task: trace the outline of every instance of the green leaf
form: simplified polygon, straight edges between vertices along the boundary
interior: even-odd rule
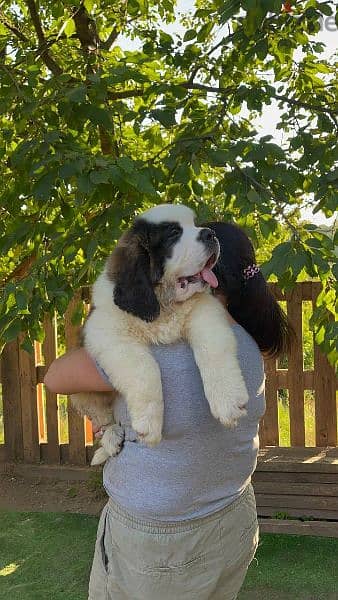
[[[25,294],[21,291],[19,289],[16,293],[16,304],[19,310],[22,310],[26,308],[27,306],[27,298]]]
[[[328,2],[317,2],[316,4],[321,13],[325,15],[330,16],[332,15],[332,9]]]
[[[15,320],[6,328],[2,336],[5,342],[8,342],[13,340],[16,339],[21,331],[21,321],[19,320]]]
[[[197,35],[197,40],[199,43],[204,42],[211,32],[213,28],[214,24],[212,20],[208,21],[210,22],[204,24],[203,26],[199,31]]]
[[[253,203],[259,203],[261,202],[261,198],[260,196],[255,189],[251,189],[247,194],[248,200]]]
[[[108,130],[112,129],[112,123],[110,115],[108,110],[102,108],[94,105],[88,105],[86,109],[87,115],[93,124],[100,126],[102,126]]]
[[[227,151],[219,149],[215,150],[211,149],[207,150],[207,154],[209,161],[212,166],[222,166],[222,167],[226,166],[227,162],[229,159],[229,154]]]
[[[174,176],[174,181],[181,183],[186,183],[190,180],[191,176],[190,169],[188,165],[183,163],[183,164],[179,165],[175,171]]]
[[[278,15],[280,12],[283,4],[282,0],[265,0],[266,7],[267,7],[270,12],[276,12]]]
[[[74,20],[71,18],[70,18],[65,22],[64,32],[67,37],[69,37],[73,35],[74,32],[75,34],[76,29]]]
[[[75,87],[68,91],[67,90],[66,97],[72,102],[77,103],[81,103],[85,101],[86,97],[87,90],[85,86],[84,85],[80,85]]]
[[[264,60],[268,52],[268,43],[266,39],[261,39],[256,45],[255,50],[258,57],[259,58],[262,60]]]
[[[183,41],[185,42],[190,41],[195,38],[196,38],[197,34],[197,33],[194,29],[190,29],[188,30],[187,30],[184,36]]]
[[[245,34],[249,37],[253,36],[260,27],[268,9],[263,7],[263,3],[259,0],[255,0],[254,2],[250,2],[251,5],[254,5],[253,8],[248,9],[246,17],[243,22],[243,27]]]
[[[91,182],[95,184],[106,183],[108,182],[110,178],[110,174],[108,170],[98,170],[96,171],[92,171],[90,174],[90,178]]]
[[[49,198],[53,185],[55,178],[54,173],[46,173],[37,181],[33,187],[33,195],[38,199],[45,200]]]
[[[271,235],[275,228],[275,224],[273,220],[271,219],[260,219],[259,224],[260,229],[262,234],[264,238],[269,238],[270,234]]]
[[[84,5],[88,13],[90,13],[92,11],[94,4],[94,0],[84,0]]]
[[[194,180],[193,180],[191,185],[192,185],[193,192],[198,196],[202,197],[203,196],[204,188],[198,181]]]
[[[116,162],[117,162],[118,166],[124,171],[129,174],[134,173],[135,169],[135,164],[133,160],[129,157],[127,156],[123,156],[118,158]]]
[[[21,348],[30,354],[33,354],[34,350],[34,345],[32,341],[28,335],[26,335],[24,339],[20,345],[20,349]]]
[[[89,175],[84,173],[80,175],[77,179],[78,187],[79,191],[83,193],[83,194],[87,194],[91,192],[92,188],[92,187]]]
[[[175,109],[155,109],[150,112],[152,117],[161,123],[165,128],[169,128],[175,125],[176,125],[175,113],[176,113]]]

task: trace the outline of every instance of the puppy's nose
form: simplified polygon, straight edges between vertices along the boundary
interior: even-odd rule
[[[214,233],[211,229],[207,228],[202,228],[199,234],[199,238],[198,239],[204,243],[209,244],[214,241],[216,237]]]

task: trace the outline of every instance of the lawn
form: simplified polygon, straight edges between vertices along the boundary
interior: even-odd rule
[[[73,600],[87,600],[87,584],[98,518],[81,515],[45,513],[25,513],[3,512],[1,516],[0,545],[0,600],[6,600]],[[240,600],[337,600],[338,578],[336,570],[336,560],[338,549],[338,540],[322,538],[264,534],[262,537],[256,557],[250,568],[244,588],[240,595]]]

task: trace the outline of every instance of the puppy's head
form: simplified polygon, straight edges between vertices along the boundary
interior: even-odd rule
[[[152,321],[159,316],[161,303],[172,301],[184,301],[195,293],[204,291],[208,286],[217,287],[217,279],[211,270],[219,256],[219,244],[215,235],[210,229],[196,227],[194,223],[194,213],[187,206],[164,204],[152,208],[137,218],[130,230],[123,235],[108,262],[108,275],[114,283],[114,301],[120,308],[146,321]]]

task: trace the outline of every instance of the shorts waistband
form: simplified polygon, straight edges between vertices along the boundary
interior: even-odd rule
[[[145,520],[129,513],[110,497],[107,504],[107,509],[111,516],[132,529],[137,529],[144,532],[161,534],[170,533],[178,533],[194,529],[213,521],[221,518],[227,513],[234,511],[239,507],[251,496],[255,499],[252,484],[249,483],[240,496],[229,505],[215,512],[200,518],[184,520],[177,522],[166,522],[154,520]]]

